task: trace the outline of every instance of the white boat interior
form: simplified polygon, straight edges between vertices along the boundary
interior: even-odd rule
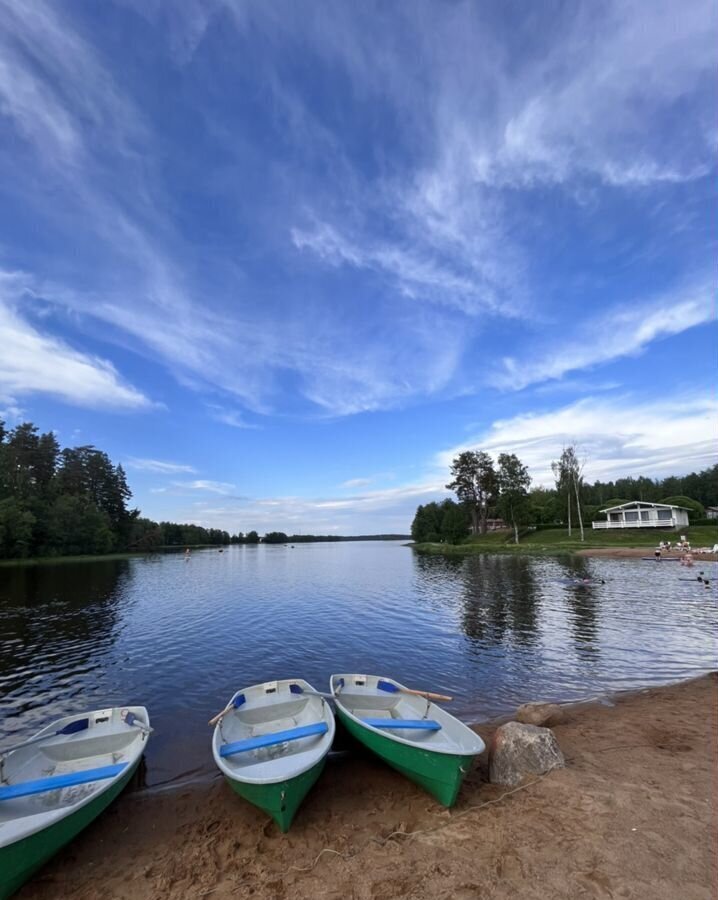
[[[27,741],[26,745],[0,752],[0,846],[4,846],[48,826],[72,813],[104,791],[125,774],[127,769],[139,761],[150,731],[148,713],[144,707],[104,709],[63,718],[49,725]]]
[[[333,712],[328,701],[307,682],[300,679],[288,679],[252,686],[238,691],[232,699],[233,709],[222,717],[216,727],[213,737],[213,755],[220,770],[230,778],[258,784],[272,783],[295,777],[313,766],[329,752],[334,738],[335,725]]]
[[[337,706],[364,727],[374,730],[395,741],[415,746],[420,746],[435,752],[457,754],[477,754],[483,751],[485,744],[477,734],[441,707],[424,697],[408,693],[403,685],[389,678],[374,675],[338,674],[331,677],[331,688]]]

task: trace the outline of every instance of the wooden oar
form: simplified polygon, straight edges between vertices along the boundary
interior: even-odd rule
[[[208,725],[213,726],[217,724],[222,718],[234,708],[234,702],[232,701],[226,708],[209,720]]]
[[[412,695],[420,696],[434,701],[443,702],[449,702],[453,701],[453,697],[451,696],[405,688],[403,688],[399,691]]]
[[[399,687],[391,682],[387,681],[383,679],[379,679],[377,685],[380,690],[392,693],[400,692],[416,696],[420,696],[433,701],[446,702],[451,702],[453,697],[445,695]]]

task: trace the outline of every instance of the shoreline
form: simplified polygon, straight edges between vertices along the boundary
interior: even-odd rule
[[[609,547],[605,548],[586,548],[575,551],[576,555],[584,557],[627,558],[642,558],[653,555],[648,548],[632,548]],[[718,562],[718,554],[707,552],[693,551],[692,549],[691,554],[695,563],[697,561]],[[671,555],[662,554],[661,561],[678,561],[682,558],[674,554],[674,551],[669,551]]]
[[[89,562],[102,562],[136,558],[177,554],[183,554],[185,545],[167,545],[151,551],[128,551],[105,554],[86,554],[63,556],[32,557],[16,559],[0,559],[0,566],[9,568],[16,567]],[[203,544],[201,545],[189,545],[191,551],[206,549],[225,549],[228,545],[222,544]]]
[[[718,873],[712,851],[716,821],[712,803],[717,785],[718,672],[671,685],[618,694],[563,706],[566,722],[553,728],[568,764],[515,792],[487,783],[485,752],[463,786],[457,806],[450,812],[373,756],[343,753],[330,760],[320,781],[307,798],[290,832],[283,837],[263,814],[234,795],[218,776],[208,783],[125,793],[104,815],[55,858],[18,895],[19,900],[48,900],[52,897],[91,900],[102,883],[102,896],[124,900],[169,900],[176,897],[249,898],[312,898],[369,900],[398,897],[467,900],[583,896],[707,900]],[[474,726],[487,744],[502,719]]]

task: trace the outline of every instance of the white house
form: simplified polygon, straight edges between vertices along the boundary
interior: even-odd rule
[[[706,517],[712,519],[718,519],[718,507],[712,506],[706,508]]]
[[[682,507],[658,503],[651,503],[640,501],[632,501],[621,505],[605,509],[600,511],[607,514],[607,521],[594,521],[591,526],[595,529],[638,528],[656,527],[669,528],[687,527],[689,523],[688,510]]]

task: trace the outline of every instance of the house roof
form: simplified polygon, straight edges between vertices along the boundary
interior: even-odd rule
[[[600,512],[605,513],[621,509],[634,508],[638,509],[643,508],[682,509],[680,510],[691,511],[687,508],[670,504],[654,503],[642,501],[631,501],[626,503],[600,510]]]

